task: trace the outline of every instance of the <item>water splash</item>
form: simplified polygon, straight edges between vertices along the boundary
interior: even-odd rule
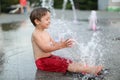
[[[79,37],[78,33],[74,32],[69,28],[71,25],[71,23],[64,20],[65,21],[61,20],[55,20],[55,22],[53,18],[53,21],[50,23],[52,23],[50,27],[52,29],[50,29],[53,36],[56,41],[60,41],[62,37],[64,39],[68,39],[70,38],[74,40],[75,41],[75,45],[71,48],[66,49],[66,51],[68,51],[69,52],[71,56],[69,57],[73,60],[77,60],[76,61],[84,63],[84,65],[97,65],[95,64],[100,65],[98,64],[102,65],[104,63],[102,58],[104,54],[102,52],[102,45],[100,44],[101,42],[101,33],[100,31],[94,32],[92,34],[90,39],[87,43],[83,42],[79,42],[80,36]],[[68,56],[67,53],[66,55]],[[61,25],[62,23],[62,27]]]
[[[99,46],[100,38],[99,38],[99,32],[95,32],[95,33],[93,33],[92,37],[91,37],[91,40],[87,43],[86,47],[85,45],[80,46],[80,50],[82,55],[81,55],[81,58],[82,58],[81,60],[82,60],[82,62],[84,62],[85,63],[85,66],[87,64],[87,65],[96,65],[96,61],[101,59],[102,56],[102,52],[101,55],[99,55],[100,53],[96,53],[96,51],[98,49],[100,50],[100,47],[99,47],[100,45]],[[98,58],[98,56],[100,57]],[[100,59],[99,59],[100,58]]]
[[[42,1],[41,6],[46,8],[50,10],[53,18],[55,18],[56,14],[53,6],[54,4],[54,0],[40,0],[41,3]]]
[[[89,27],[94,31],[98,30],[97,29],[97,24],[96,26],[97,22],[97,18],[96,11],[92,10],[90,15],[89,18]]]
[[[73,0],[70,0],[71,6],[72,4],[73,15],[74,19],[73,20],[74,23],[78,23],[77,18],[76,12]],[[63,8],[62,9],[63,13],[65,12],[67,1],[68,3],[68,0],[64,0],[63,4]],[[62,15],[62,19],[64,19],[64,14]]]
[[[75,41],[76,45],[75,46],[77,47],[74,47],[70,50],[72,50],[71,54],[72,53],[76,52],[77,53],[75,57],[80,61],[78,62],[82,62],[86,67],[86,65],[90,65],[90,66],[98,64],[101,65],[103,64],[102,57],[103,57],[103,53],[101,53],[102,48],[103,47],[99,44],[101,40],[99,36],[100,36],[100,32],[97,32],[93,33],[93,34],[90,41],[86,44],[85,43],[81,43],[77,41],[78,39],[77,40],[78,36],[76,35],[77,34],[69,30],[68,31],[67,30],[65,34],[64,32],[64,38],[67,39],[67,38],[71,38]]]
[[[66,27],[65,31],[66,29],[66,31],[58,35],[60,36],[59,39],[63,38],[66,39],[73,39],[75,41],[76,45],[74,45],[78,47],[74,47],[70,50],[68,50],[72,52],[70,53],[75,53],[76,52],[77,53],[74,59],[77,58],[77,59],[80,58],[79,60],[83,63],[84,63],[84,65],[88,64],[86,65],[92,65],[101,64],[101,66],[103,62],[102,61],[103,54],[101,52],[102,48],[103,47],[99,44],[101,40],[100,35],[102,33],[98,32],[95,32],[93,33],[91,38],[89,42],[87,44],[78,42],[78,40],[79,36],[74,32],[73,32],[68,28]],[[71,55],[74,57],[74,54]]]

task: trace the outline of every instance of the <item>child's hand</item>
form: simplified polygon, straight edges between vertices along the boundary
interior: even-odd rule
[[[62,45],[63,48],[68,47],[72,47],[74,44],[74,40],[72,39],[68,39],[64,41],[63,40],[61,41]]]

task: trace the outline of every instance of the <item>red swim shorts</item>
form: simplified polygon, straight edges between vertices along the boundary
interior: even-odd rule
[[[52,55],[49,57],[41,58],[36,60],[35,62],[38,69],[45,71],[55,72],[59,72],[66,73],[69,63],[73,63],[72,62],[71,60],[60,57],[58,56]]]

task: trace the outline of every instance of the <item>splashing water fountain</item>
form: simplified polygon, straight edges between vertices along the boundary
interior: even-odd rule
[[[41,6],[49,9],[50,9],[51,13],[52,13],[52,17],[56,18],[54,17],[56,16],[55,11],[53,7],[54,1],[55,0],[40,0],[41,3],[42,1]]]
[[[94,31],[98,30],[97,29],[97,18],[96,11],[92,10],[90,15],[89,18],[89,25],[90,29],[92,29]]]
[[[48,30],[53,37],[56,41],[60,41],[60,39],[65,39],[72,38],[75,42],[76,43],[73,47],[69,49],[65,49],[61,50],[55,52],[55,54],[61,56],[72,59],[72,60],[76,60],[76,61],[84,63],[85,67],[87,65],[91,66],[92,65],[102,65],[104,64],[103,59],[103,55],[104,55],[101,50],[102,50],[102,45],[99,44],[101,40],[100,38],[101,34],[99,31],[97,32],[92,33],[90,39],[90,41],[87,41],[87,44],[81,41],[81,42],[78,41],[82,38],[80,37],[79,37],[78,33],[76,34],[77,33],[69,28],[76,25],[72,23],[77,23],[76,15],[73,0],[70,0],[70,3],[71,1],[74,16],[74,20],[73,22],[68,21],[61,19],[63,20],[52,18],[51,21],[50,29]],[[97,19],[96,12],[94,11],[92,11],[92,14],[91,14],[89,22],[92,29],[92,30],[96,31],[96,25]],[[63,13],[65,11],[65,7],[66,5],[68,0],[64,0],[63,7],[63,11],[62,9]],[[45,7],[43,6],[49,3],[44,0],[42,1],[42,6]],[[86,77],[88,78],[91,76],[87,74]],[[47,8],[49,8],[50,5],[52,7],[50,3]],[[77,75],[73,75],[74,78]],[[86,79],[81,79],[84,80],[88,80]],[[47,0],[50,1],[51,3],[51,0]],[[65,52],[67,54],[64,54]],[[61,54],[62,52],[63,54]],[[67,55],[68,54],[70,55]]]
[[[73,20],[74,23],[80,23],[77,21],[77,17],[74,4],[73,0],[70,0],[71,6],[72,4],[73,15],[74,19]],[[64,13],[65,9],[66,9],[66,5],[68,1],[69,0],[64,0],[63,4],[63,8],[62,9],[63,13]],[[64,14],[62,16],[62,18],[63,20],[65,15]]]
[[[71,59],[74,61],[80,62],[84,63],[85,67],[87,65],[91,66],[94,65],[103,65],[104,63],[103,59],[104,53],[102,53],[102,49],[103,49],[102,45],[100,44],[101,40],[101,36],[102,34],[98,31],[95,32],[91,34],[90,40],[88,41],[87,42],[87,43],[80,41],[79,43],[79,41],[82,37],[79,36],[78,33],[77,34],[74,30],[70,30],[72,29],[68,27],[71,27],[76,24],[74,24],[68,21],[58,20],[52,19],[52,20],[51,24],[52,22],[50,29],[48,30],[53,37],[56,41],[60,41],[60,39],[65,39],[65,40],[70,38],[74,40],[75,41],[75,45],[71,48],[69,48],[57,51],[54,53],[57,55]],[[76,77],[74,76],[79,76],[79,78],[81,78],[80,74],[73,74],[74,79]],[[93,75],[86,74],[85,77],[89,78],[90,77]],[[88,79],[81,79],[84,80],[90,80]],[[101,78],[99,79],[95,79],[97,80],[101,80]],[[61,25],[62,23],[62,27]]]

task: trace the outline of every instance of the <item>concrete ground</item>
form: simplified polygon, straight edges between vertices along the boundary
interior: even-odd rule
[[[65,75],[61,73],[46,72],[42,71],[36,69],[34,62],[34,60],[32,48],[30,38],[34,27],[32,25],[29,20],[29,13],[27,14],[0,14],[0,80],[76,80],[80,79],[77,77],[80,75],[73,74]],[[119,27],[120,23],[119,24],[120,18],[120,13],[118,12],[111,12],[101,11],[97,11],[98,19],[103,21],[101,21],[101,23],[104,23],[104,21],[109,21],[109,23],[113,23],[112,27],[117,25]],[[74,27],[79,27],[79,25],[82,29],[84,32],[84,30],[82,27],[87,25],[86,21],[88,21],[88,18],[90,14],[90,11],[81,11],[77,10],[76,12],[77,16],[77,19],[80,23],[80,24],[76,25],[72,24],[70,25],[74,25]],[[64,19],[70,21],[74,20],[73,12],[69,10],[68,10],[64,12]],[[61,19],[61,17],[63,13],[61,10],[55,10],[56,14],[56,19]],[[107,80],[119,80],[119,74],[118,74],[117,75]],[[119,42],[118,40],[116,44],[115,42],[113,46],[118,47],[114,50],[118,50],[117,53],[119,53],[120,52],[118,48],[119,48],[119,45],[117,45]],[[114,61],[112,62],[116,65],[120,64],[119,63],[117,60],[119,57],[115,54],[117,58],[116,58],[117,63],[114,63]],[[90,33],[80,32],[82,34],[87,35]],[[119,40],[119,37],[120,36],[116,35],[114,36],[118,36],[117,38],[113,38],[113,39],[117,39]],[[116,28],[117,27],[113,28],[113,33],[115,29]],[[83,25],[81,27],[81,21],[82,22]],[[119,69],[117,72],[118,73],[119,73],[120,71]],[[108,31],[110,32],[111,31],[112,33],[112,30]],[[120,28],[117,28],[118,29],[120,30]],[[115,69],[115,67],[112,68]],[[117,70],[119,68],[118,66]],[[113,24],[115,23],[116,25]],[[84,22],[85,20],[85,24]],[[79,28],[75,28],[77,29]],[[119,31],[118,32],[115,33],[118,33]],[[91,32],[90,34],[92,34]],[[108,32],[107,34],[109,34]],[[105,22],[107,24],[104,25],[108,24]],[[108,25],[107,26],[108,28]],[[111,39],[111,36],[110,37]],[[89,37],[88,38],[89,40]]]

